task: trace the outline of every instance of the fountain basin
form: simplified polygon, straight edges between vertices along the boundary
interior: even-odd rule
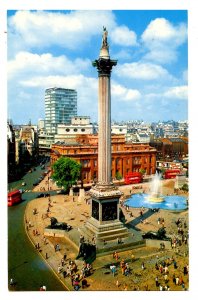
[[[138,208],[142,207],[154,209],[154,208],[161,209],[179,211],[187,209],[188,205],[187,204],[187,197],[183,196],[173,195],[160,197],[164,200],[160,201],[151,201],[150,202],[149,197],[153,197],[151,195],[143,193],[139,194],[135,194],[133,195],[125,201],[125,205],[127,205],[130,207]],[[157,200],[159,199],[154,199]]]

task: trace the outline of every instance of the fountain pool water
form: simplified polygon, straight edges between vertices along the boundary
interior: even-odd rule
[[[163,197],[163,201],[160,202],[150,201],[149,196],[148,194],[141,193],[143,194],[135,194],[130,197],[125,203],[125,205],[127,205],[130,207],[138,208],[139,207],[151,208],[152,209],[156,208],[169,210],[173,210],[177,211],[184,210],[187,208],[187,198],[183,196],[173,195],[169,196],[165,196]]]
[[[186,209],[188,205],[187,204],[187,198],[184,196],[173,195],[167,196],[163,196],[161,192],[161,174],[156,173],[153,178],[151,183],[150,190],[150,194],[140,193],[142,194],[134,194],[124,203],[130,207],[134,207],[136,208],[140,207],[162,209],[173,210],[177,211]]]

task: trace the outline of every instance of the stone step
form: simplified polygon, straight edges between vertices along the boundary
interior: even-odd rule
[[[121,228],[121,229],[106,231],[108,232],[99,232],[97,236],[98,239],[107,237],[114,236],[114,238],[122,235],[124,236],[128,236],[128,230],[125,229],[127,228]]]
[[[105,246],[100,246],[99,244],[96,251],[97,257],[109,254],[112,254],[114,250],[115,251],[117,250],[119,252],[126,251],[138,248],[145,247],[146,245],[145,241],[144,240],[140,240],[140,241],[124,243],[120,244],[115,244],[108,242],[107,243]]]

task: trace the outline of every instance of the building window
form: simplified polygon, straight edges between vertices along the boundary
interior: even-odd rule
[[[84,132],[86,130],[83,128],[82,127],[81,132]]]
[[[66,132],[69,132],[71,130],[68,128],[66,128]]]
[[[77,132],[79,130],[76,128],[74,128],[74,132]]]

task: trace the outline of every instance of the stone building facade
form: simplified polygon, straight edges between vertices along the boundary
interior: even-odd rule
[[[147,144],[140,144],[125,142],[125,135],[111,135],[111,173],[112,179],[116,179],[116,174],[119,173],[123,177],[129,172],[136,172],[140,170],[140,169],[144,169],[146,175],[154,174],[156,170],[156,149],[152,147]],[[84,183],[90,183],[98,180],[98,135],[83,135],[76,137],[76,139],[69,143],[58,142],[52,145],[51,152],[51,164],[53,164],[56,160],[62,156],[68,157],[77,161],[82,164],[82,178]]]

